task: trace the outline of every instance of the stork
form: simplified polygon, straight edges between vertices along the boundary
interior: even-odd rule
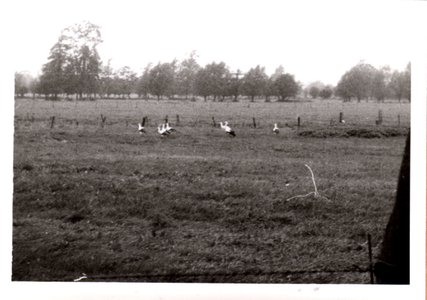
[[[277,124],[274,124],[273,133],[275,134],[279,134],[279,127],[278,129]]]
[[[145,133],[146,133],[145,129],[144,129],[146,118],[144,117],[142,121],[142,125],[141,123],[138,123],[138,125],[139,129],[138,129],[140,134]]]
[[[231,136],[236,136],[234,131],[228,126],[228,123],[227,120],[223,126],[222,122],[220,122],[220,124],[221,128],[225,130],[225,132]]]
[[[175,130],[175,129],[170,126],[169,127],[169,123],[166,123],[166,128],[165,128],[168,133],[170,133],[177,130]]]
[[[169,134],[166,129],[165,126],[165,124],[162,124],[160,128],[160,124],[158,127],[158,132],[159,132],[161,136],[167,136]]]

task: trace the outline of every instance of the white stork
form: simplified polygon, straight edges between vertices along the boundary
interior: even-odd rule
[[[165,128],[168,133],[170,133],[177,130],[174,129],[174,128],[169,125],[169,123],[166,123],[166,128]]]
[[[138,124],[139,129],[138,129],[140,134],[145,133],[146,133],[144,128],[145,124],[145,122],[146,118],[144,117],[142,121],[142,123],[143,124],[139,123]]]
[[[220,122],[220,124],[221,128],[225,130],[225,132],[231,136],[236,136],[234,131],[228,126],[228,123],[227,120],[223,126],[222,122]]]
[[[274,124],[273,133],[278,134],[279,134],[279,127],[278,129],[277,124]]]
[[[165,126],[165,124],[162,124],[161,128],[159,124],[158,128],[158,132],[159,132],[161,136],[167,136],[169,134],[166,129]]]
[[[141,125],[141,123],[138,124],[139,128],[140,129],[138,129],[140,134],[145,133],[146,133],[144,128],[145,127]]]

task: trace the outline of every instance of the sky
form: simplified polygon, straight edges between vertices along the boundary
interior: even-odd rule
[[[408,1],[392,2],[371,1],[367,2],[331,1],[216,1],[85,1],[15,1],[13,17],[8,25],[12,28],[13,52],[13,71],[29,70],[34,76],[41,72],[41,67],[47,60],[51,47],[55,44],[63,29],[85,20],[100,26],[103,43],[97,48],[104,62],[110,60],[114,69],[128,66],[139,75],[148,63],[170,62],[175,58],[182,62],[194,49],[198,55],[197,60],[202,67],[209,63],[224,61],[233,73],[238,69],[244,72],[259,65],[265,68],[267,75],[271,75],[280,65],[298,81],[305,84],[319,80],[326,84],[336,85],[343,74],[354,66],[362,59],[377,68],[387,64],[393,69],[404,70],[411,57],[411,46],[414,35],[411,30],[417,19],[417,3]]]

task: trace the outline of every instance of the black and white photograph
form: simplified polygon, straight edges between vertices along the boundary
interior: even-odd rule
[[[390,299],[425,298],[426,232],[426,112],[427,4],[423,1],[136,1],[77,1],[17,1],[10,5],[11,14],[1,23],[8,42],[3,60],[7,71],[3,81],[10,85],[3,107],[5,151],[4,160],[4,215],[7,241],[2,262],[11,299]]]

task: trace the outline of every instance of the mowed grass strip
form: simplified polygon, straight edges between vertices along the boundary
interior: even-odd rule
[[[112,123],[103,128],[95,124],[65,125],[51,129],[40,125],[24,126],[24,119],[16,124],[14,153],[13,252],[12,280],[67,280],[80,277],[84,271],[92,281],[105,276],[123,276],[135,274],[173,274],[177,276],[103,278],[99,281],[233,282],[369,283],[369,275],[365,273],[304,273],[286,274],[287,270],[344,270],[355,264],[363,268],[368,265],[367,234],[371,234],[375,253],[378,249],[394,201],[398,173],[405,140],[404,136],[387,138],[325,138],[301,137],[292,131],[274,135],[266,130],[241,127],[236,138],[229,138],[223,131],[208,124],[200,127],[182,124],[174,135],[162,138],[153,131],[143,135],[110,117]],[[305,195],[314,191],[311,175],[305,164],[313,170],[318,191],[331,202],[309,196],[285,200],[296,195]],[[187,273],[200,273],[204,276],[178,276]],[[247,273],[243,276],[226,275],[233,273]]]

